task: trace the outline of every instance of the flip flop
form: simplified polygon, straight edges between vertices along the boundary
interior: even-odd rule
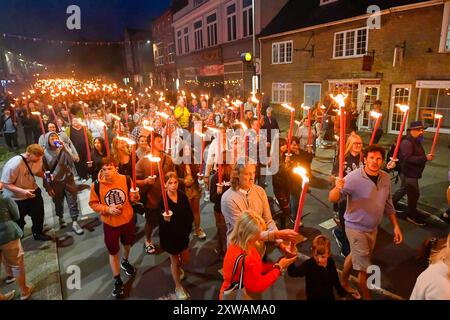
[[[152,244],[146,245],[148,244],[144,244],[144,249],[146,254],[154,254],[156,253],[156,249],[154,245]]]

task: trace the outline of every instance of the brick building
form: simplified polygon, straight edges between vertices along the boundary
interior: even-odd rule
[[[124,79],[125,84],[127,84],[138,87],[148,86],[153,84],[153,74],[154,70],[153,55],[151,44],[152,43],[151,36],[151,32],[148,30],[126,28],[125,30],[124,37],[125,43],[123,51],[123,59],[125,76]]]
[[[375,100],[381,99],[386,113],[385,131],[396,134],[400,128],[401,116],[396,104],[406,104],[411,107],[409,120],[418,119],[423,120],[433,128],[436,124],[432,117],[436,112],[444,115],[443,131],[450,134],[450,1],[387,0],[383,1],[325,0],[309,0],[299,1],[291,0],[262,32],[260,38],[262,54],[262,91],[270,95],[272,104],[291,103],[298,107],[303,102],[309,105],[322,100],[326,94],[342,90],[351,94],[351,98],[361,111],[358,123],[361,129],[368,128],[368,116]],[[366,12],[380,8],[378,15],[371,15]],[[369,6],[375,3],[379,8]]]
[[[175,49],[174,34],[172,26],[173,8],[172,6],[159,17],[152,22],[152,27],[153,47],[155,66],[155,80],[154,87],[158,89],[163,89],[176,90],[175,83],[177,76],[175,60]]]
[[[231,94],[235,96],[247,96],[251,90],[253,71],[243,64],[240,54],[253,51],[253,19],[256,36],[268,24],[288,0],[255,0],[255,9],[253,13],[252,0],[189,0],[188,4],[173,16],[173,26],[175,34],[176,58],[177,69],[181,87],[196,90],[203,88],[211,94]],[[259,45],[256,41],[255,57],[259,60]]]

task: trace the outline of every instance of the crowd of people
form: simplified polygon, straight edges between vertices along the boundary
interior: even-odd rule
[[[68,204],[72,232],[80,236],[85,232],[79,223],[78,183],[83,184],[91,179],[89,206],[101,217],[114,286],[111,295],[121,297],[124,290],[121,270],[131,277],[136,269],[128,259],[136,238],[137,215],[144,214],[145,220],[144,254],[158,254],[158,246],[170,256],[170,268],[177,299],[189,300],[189,293],[181,284],[186,275],[182,267],[189,262],[190,234],[201,240],[214,236],[203,231],[200,210],[202,202],[213,202],[217,234],[216,254],[223,262],[223,282],[219,299],[261,299],[262,293],[287,271],[290,277],[306,277],[306,299],[335,299],[334,289],[342,297],[371,299],[371,294],[367,285],[367,275],[382,218],[386,216],[392,224],[395,244],[403,243],[403,235],[397,220],[398,203],[405,194],[408,198],[407,219],[418,226],[425,225],[416,207],[420,195],[418,184],[426,164],[434,156],[426,154],[421,144],[424,128],[421,122],[413,122],[400,146],[399,161],[386,161],[386,150],[377,144],[383,133],[381,128],[376,133],[375,144],[365,147],[357,131],[358,110],[348,98],[344,176],[339,178],[339,158],[337,152],[331,173],[329,201],[333,202],[337,227],[333,232],[345,261],[340,279],[331,253],[330,240],[322,235],[312,239],[312,259],[302,262],[297,259],[297,245],[307,239],[291,228],[298,214],[303,178],[293,171],[301,165],[313,181],[311,166],[317,149],[335,142],[335,135],[339,133],[338,105],[327,95],[323,102],[314,106],[309,117],[303,116],[292,136],[280,137],[280,127],[271,107],[262,104],[263,96],[256,93],[244,103],[231,97],[218,98],[181,91],[172,96],[146,88],[140,92],[101,82],[57,79],[38,81],[32,90],[15,98],[10,97],[2,118],[3,135],[10,151],[17,151],[18,124],[23,126],[27,151],[12,158],[4,165],[1,178],[0,215],[0,253],[10,282],[18,282],[22,299],[29,299],[34,288],[25,282],[25,268],[21,243],[27,214],[32,219],[32,235],[36,241],[48,241],[52,238],[44,232],[44,206],[42,192],[35,179],[42,178],[44,188],[53,201],[60,229],[69,227],[64,216],[64,198]],[[443,273],[450,265],[449,240],[433,255],[431,267],[419,279],[412,298],[450,299],[449,276]],[[401,188],[393,196],[389,171],[400,169]],[[275,247],[283,257],[275,263],[267,263],[266,246]],[[352,269],[358,273],[358,289],[350,287],[349,280]],[[282,212],[280,221],[274,219],[271,204],[275,200]],[[437,273],[449,282],[440,286],[432,276]],[[274,199],[266,195],[270,182],[273,188]],[[154,228],[159,228],[159,240],[152,237]],[[15,297],[10,293],[0,296],[0,300]],[[376,107],[381,113],[381,102],[377,101]]]

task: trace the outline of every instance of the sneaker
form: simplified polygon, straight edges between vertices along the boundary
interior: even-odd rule
[[[122,257],[121,264],[121,269],[125,271],[125,273],[129,276],[133,276],[135,273],[135,269],[129,262],[129,261],[123,258]]]
[[[72,230],[75,234],[79,235],[83,235],[84,233],[84,231],[79,224],[75,221],[72,224]]]
[[[39,234],[33,234],[34,239],[37,241],[49,241],[53,239],[49,236],[45,234],[41,233]]]
[[[421,219],[417,217],[411,218],[412,217],[407,217],[406,220],[418,226],[424,226],[427,224]]]
[[[31,296],[34,290],[34,285],[30,284],[27,287],[27,293],[24,295],[22,295],[20,296],[20,300],[28,300]]]
[[[205,240],[207,236],[205,232],[200,228],[198,229],[194,232],[195,236],[202,240]]]
[[[188,294],[187,293],[184,288],[179,288],[178,290],[178,287],[175,291],[177,299],[180,300],[188,300],[189,298]]]
[[[1,295],[0,293],[0,301],[4,300],[5,301],[12,300],[15,296],[15,292],[16,294],[15,290],[13,290],[9,292],[4,295]]]
[[[64,220],[63,218],[59,218],[59,225],[61,229],[63,229],[67,227],[68,225]]]
[[[6,276],[8,277],[4,280],[5,284],[9,285],[10,284],[14,283],[16,280],[13,276]]]
[[[115,297],[122,296],[124,293],[124,286],[122,281],[120,280],[116,280],[114,284],[114,288],[112,292],[112,296]]]
[[[205,192],[204,201],[205,202],[209,202],[210,200],[210,196],[209,192]]]

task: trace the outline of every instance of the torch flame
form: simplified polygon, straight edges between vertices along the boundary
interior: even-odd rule
[[[439,119],[443,118],[443,115],[439,114],[435,114],[435,117],[434,115],[435,119]]]
[[[135,145],[136,143],[135,141],[126,137],[117,136],[117,139],[123,141],[124,141],[128,144],[131,145]]]
[[[283,107],[287,109],[292,112],[296,111],[294,110],[296,109],[290,106],[291,105],[284,103],[286,104],[282,104],[282,108]]]
[[[339,94],[335,96],[331,94],[330,97],[338,104],[340,108],[344,108],[345,106],[345,100],[348,96],[348,94]]]
[[[161,158],[157,157],[153,157],[152,155],[149,155],[145,157],[151,161],[151,162],[155,163],[159,163],[161,160]]]
[[[298,167],[294,168],[293,172],[298,175],[301,176],[302,180],[302,185],[304,188],[305,184],[309,183],[309,178],[307,176],[307,172],[305,168],[301,167]]]
[[[312,108],[311,107],[304,104],[304,102],[301,106],[301,108],[307,111],[308,111]]]
[[[377,119],[381,117],[382,115],[382,114],[375,111],[371,111],[370,114],[371,116]]]
[[[252,96],[251,101],[254,103],[258,104],[259,102],[259,101],[256,97],[255,93],[253,92],[252,91]]]
[[[32,115],[40,116],[42,114],[39,112],[31,112]]]
[[[150,121],[148,120],[144,120],[142,123],[144,129],[148,130],[149,131],[154,131],[154,128],[150,125]]]
[[[169,115],[163,112],[156,111],[156,115],[160,116],[161,117],[162,117],[167,120],[169,117]]]
[[[409,110],[409,106],[408,105],[396,104],[397,108],[398,106],[400,110],[405,113]]]
[[[120,117],[114,114],[110,114],[111,117],[116,120],[120,121],[122,119]]]

